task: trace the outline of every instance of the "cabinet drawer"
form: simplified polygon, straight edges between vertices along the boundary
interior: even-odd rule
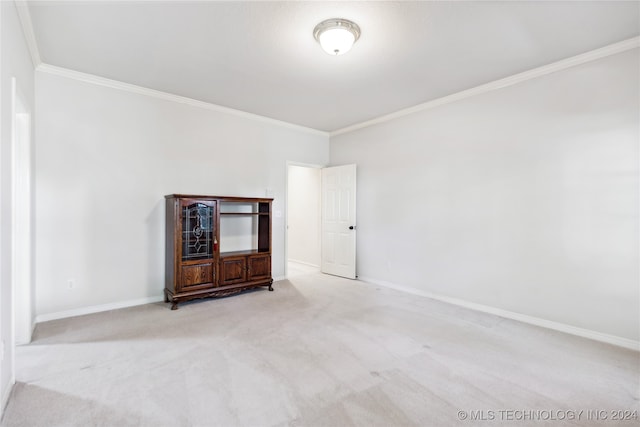
[[[248,281],[254,280],[267,279],[271,277],[271,258],[268,254],[266,255],[252,255],[248,257]]]
[[[212,286],[214,271],[212,263],[203,263],[205,264],[187,265],[182,266],[180,284],[181,289],[189,289]]]
[[[227,258],[220,259],[220,286],[229,285],[246,281],[247,264],[245,257],[231,257]]]

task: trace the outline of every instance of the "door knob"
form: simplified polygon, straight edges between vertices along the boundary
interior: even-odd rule
[[[356,227],[353,226],[349,226],[349,229],[352,230]]]

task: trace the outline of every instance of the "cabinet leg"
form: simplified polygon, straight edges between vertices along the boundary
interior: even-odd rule
[[[173,301],[172,303],[171,310],[177,310],[178,308],[178,303],[177,301]]]
[[[168,297],[168,295],[166,291],[164,293],[164,301],[165,303],[169,303],[170,301]]]
[[[273,291],[274,290],[272,286],[273,280],[271,280],[269,284],[268,290],[271,291]]]

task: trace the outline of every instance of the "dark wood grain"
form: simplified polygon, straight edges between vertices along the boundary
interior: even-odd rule
[[[246,282],[247,278],[247,256],[234,256],[232,257],[225,257],[220,259],[220,285],[230,285],[235,283]]]
[[[264,279],[271,278],[271,256],[267,254],[262,255],[252,255],[247,257],[248,264],[247,279],[251,281],[252,280],[259,280]]]

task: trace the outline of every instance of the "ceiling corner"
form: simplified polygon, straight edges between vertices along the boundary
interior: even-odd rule
[[[34,68],[36,68],[42,63],[34,31],[28,4],[28,1],[14,1],[18,16],[22,26],[23,32],[32,60]]]

